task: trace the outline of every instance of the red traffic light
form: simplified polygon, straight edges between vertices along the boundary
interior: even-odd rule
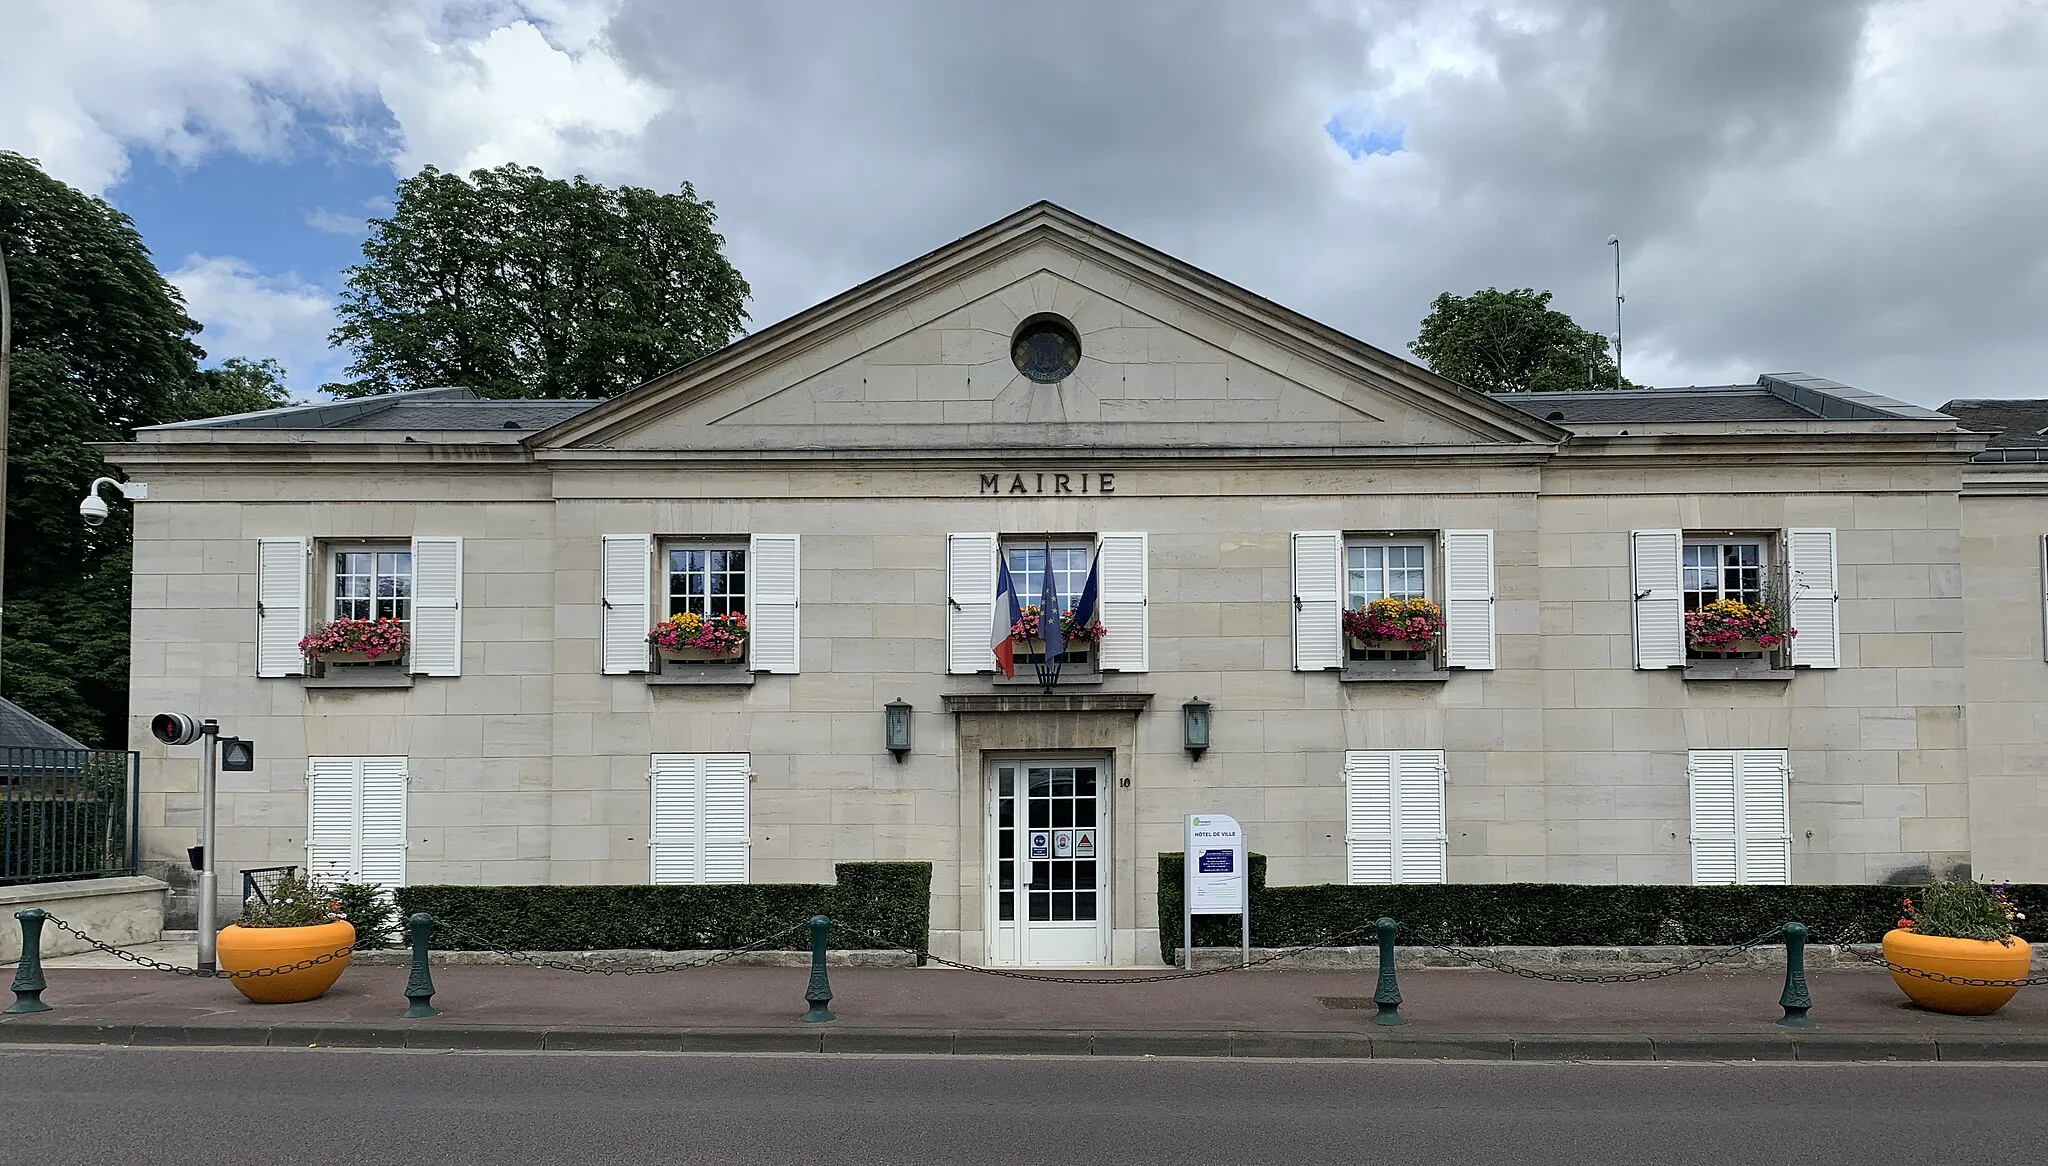
[[[157,714],[151,719],[151,734],[164,745],[185,745],[196,741],[201,734],[201,722],[189,714],[167,712]]]

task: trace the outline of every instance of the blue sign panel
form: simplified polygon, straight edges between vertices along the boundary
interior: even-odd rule
[[[1198,868],[1201,873],[1208,874],[1212,873],[1227,874],[1233,871],[1234,851],[1229,849],[1204,851],[1198,861]]]
[[[1035,831],[1030,833],[1029,842],[1029,858],[1033,860],[1046,859],[1050,857],[1051,842],[1049,832]]]

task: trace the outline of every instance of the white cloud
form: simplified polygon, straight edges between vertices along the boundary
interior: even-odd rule
[[[367,234],[367,216],[346,214],[321,208],[307,212],[304,217],[307,224],[317,230],[330,234],[360,237]]]
[[[402,174],[425,164],[464,168],[516,159],[550,168],[610,173],[627,163],[633,138],[662,107],[661,93],[627,76],[600,35],[616,0],[363,0],[342,5],[316,0],[0,0],[0,28],[7,29],[8,63],[0,72],[0,146],[39,158],[53,175],[96,194],[120,182],[132,150],[148,150],[189,165],[224,150],[262,157],[284,155],[309,121],[329,125],[339,140],[375,143]],[[396,134],[366,135],[362,122],[381,120],[380,106],[396,124]]]
[[[328,380],[336,379],[347,356],[327,348],[327,333],[333,325],[333,300],[321,289],[290,274],[269,277],[237,257],[187,255],[180,266],[165,276],[184,296],[191,314],[206,325],[199,339],[212,361],[234,356],[276,358],[288,370],[287,382],[297,396],[307,396]]]

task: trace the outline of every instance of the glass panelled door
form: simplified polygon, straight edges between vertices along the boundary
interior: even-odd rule
[[[991,962],[1026,966],[1105,964],[1109,957],[1107,786],[1100,762],[1062,761],[1001,761],[993,767],[989,787],[990,856],[989,955]]]

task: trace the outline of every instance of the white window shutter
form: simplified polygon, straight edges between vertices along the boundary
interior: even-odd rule
[[[410,670],[416,675],[453,677],[461,675],[462,637],[461,600],[462,582],[462,541],[459,537],[419,536],[412,539],[413,589],[411,640],[408,651]]]
[[[1480,670],[1496,668],[1494,536],[1492,530],[1444,530],[1441,535],[1445,582],[1445,663],[1447,667]]]
[[[307,875],[331,882],[352,878],[358,865],[357,790],[361,759],[341,757],[308,757],[309,812],[306,839]]]
[[[994,602],[997,573],[998,537],[993,533],[954,533],[948,535],[947,566],[948,673],[969,674],[994,671],[996,666],[991,647],[995,620]]]
[[[1633,624],[1637,669],[1683,668],[1686,658],[1684,626],[1681,530],[1646,530],[1631,532],[1631,567],[1633,602]]]
[[[1099,648],[1099,667],[1106,671],[1147,672],[1149,659],[1148,572],[1148,535],[1144,532],[1099,533],[1097,541],[1098,589],[1098,615],[1108,631]]]
[[[391,888],[405,885],[406,813],[408,765],[405,757],[368,757],[360,759],[357,808],[357,859],[351,871],[351,881]]]
[[[306,667],[305,658],[298,645],[307,633],[309,554],[307,538],[262,538],[258,540],[257,575],[258,623],[256,653],[256,673],[260,678],[304,675]]]
[[[1738,837],[1739,881],[1746,884],[1783,885],[1791,883],[1791,841],[1787,754],[1778,751],[1748,750],[1737,753],[1737,788],[1739,804]]]
[[[660,884],[702,882],[701,810],[704,760],[699,754],[653,754],[651,761],[650,882]]]
[[[1302,672],[1341,668],[1344,659],[1341,617],[1344,593],[1342,534],[1334,531],[1298,531],[1291,534],[1293,610],[1292,618],[1294,669]]]
[[[602,614],[600,652],[602,674],[619,675],[648,672],[650,657],[648,638],[651,630],[650,599],[652,568],[652,537],[645,534],[607,534],[602,537],[600,581]]]
[[[1432,884],[1447,882],[1445,811],[1445,769],[1442,754],[1432,751],[1404,751],[1394,755],[1395,793],[1395,882]]]
[[[1831,669],[1840,667],[1836,533],[1832,528],[1789,529],[1786,540],[1790,579],[1790,625],[1798,634],[1791,640],[1790,657],[1794,666]]]
[[[1733,750],[1695,751],[1689,755],[1690,815],[1692,859],[1692,882],[1696,885],[1720,885],[1737,883],[1741,872],[1738,860],[1738,755]]]
[[[1396,874],[1394,803],[1394,753],[1351,750],[1345,754],[1347,880],[1352,884],[1394,883]]]
[[[746,883],[749,877],[749,807],[750,755],[745,753],[707,754],[702,759],[700,836],[701,848],[701,881],[705,883]]]
[[[756,534],[750,540],[749,569],[749,666],[753,671],[793,675],[799,671],[800,622],[799,617],[800,538],[795,534]]]

